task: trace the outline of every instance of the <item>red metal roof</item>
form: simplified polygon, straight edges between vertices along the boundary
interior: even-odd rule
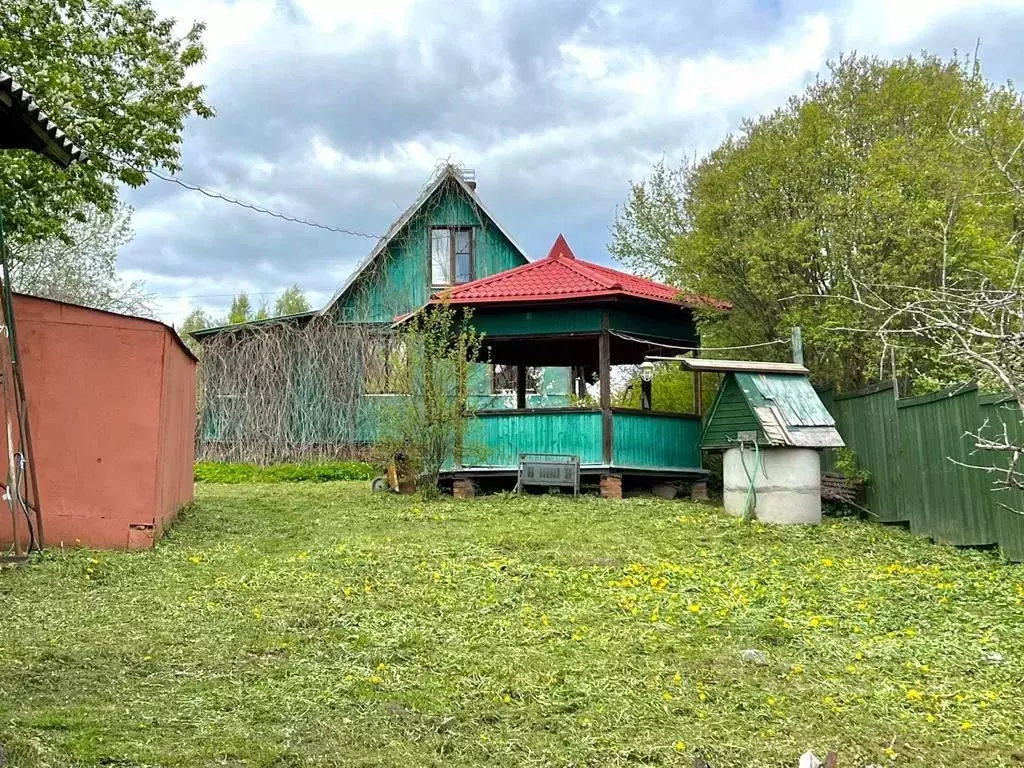
[[[563,236],[559,235],[546,258],[481,279],[454,287],[443,293],[446,299],[456,304],[509,303],[566,300],[583,298],[627,296],[676,304],[692,308],[703,307],[721,309],[731,309],[730,303],[721,300],[682,293],[670,286],[576,258]]]

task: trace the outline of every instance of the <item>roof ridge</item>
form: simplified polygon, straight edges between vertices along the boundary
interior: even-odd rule
[[[609,282],[599,275],[595,275],[590,268],[596,266],[590,262],[582,261],[577,258],[571,260],[565,259],[560,261],[575,272],[580,275],[594,281],[605,289],[610,290],[616,288],[622,289],[621,280],[616,280]]]

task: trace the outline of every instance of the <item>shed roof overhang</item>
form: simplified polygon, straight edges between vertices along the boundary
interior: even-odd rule
[[[37,104],[32,96],[10,75],[0,70],[0,149],[28,149],[43,155],[62,168],[66,168],[73,162],[83,162],[87,157],[86,153],[74,144]]]

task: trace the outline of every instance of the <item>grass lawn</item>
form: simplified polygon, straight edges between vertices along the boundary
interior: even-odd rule
[[[804,749],[839,751],[840,765],[1010,766],[1024,724],[1024,567],[1001,564],[995,554],[938,547],[898,529],[853,521],[831,521],[818,528],[783,529],[741,524],[712,507],[644,499],[610,502],[542,497],[436,502],[369,494],[363,483],[198,486],[198,503],[154,551],[137,553],[55,552],[33,566],[0,572],[0,736],[8,766],[525,766],[690,766],[700,751],[713,767],[793,766]],[[764,665],[741,661],[741,651],[753,648],[768,654]]]

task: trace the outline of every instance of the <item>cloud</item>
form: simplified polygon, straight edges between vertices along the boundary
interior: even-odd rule
[[[380,0],[362,4],[317,0],[156,0],[157,9],[186,23],[205,20],[209,58],[194,75],[205,84],[219,117],[190,123],[184,139],[184,179],[309,220],[379,234],[415,197],[437,163],[451,157],[477,170],[482,198],[534,257],[544,254],[558,231],[566,233],[580,257],[607,262],[606,243],[616,204],[624,199],[630,178],[638,178],[662,155],[673,161],[710,150],[745,118],[770,111],[824,70],[826,61],[844,50],[898,57],[927,48],[944,57],[954,49],[971,50],[980,36],[987,74],[997,80],[1022,75],[1015,44],[1024,30],[1024,9],[1006,0],[908,2],[797,0],[727,0],[699,4],[662,0],[487,0],[475,5],[432,0]],[[261,216],[162,182],[126,194],[136,209],[136,241],[122,254],[122,266],[163,297],[164,320],[179,321],[193,305],[220,312],[240,289],[269,298],[298,281],[317,303],[326,299],[374,244],[368,239],[332,234]]]

